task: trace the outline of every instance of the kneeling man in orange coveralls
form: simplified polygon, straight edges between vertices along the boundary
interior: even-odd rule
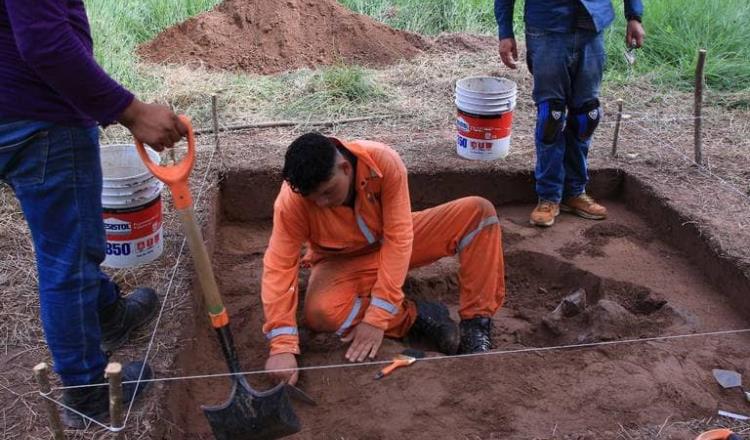
[[[262,298],[266,321],[262,329],[270,343],[270,356],[266,363],[267,370],[293,370],[274,374],[280,379],[293,383],[297,382],[296,357],[300,352],[296,314],[298,303],[298,271],[301,263],[312,266],[304,303],[305,324],[316,332],[335,332],[350,344],[345,358],[355,363],[376,357],[384,336],[399,338],[414,334],[430,341],[439,351],[448,354],[490,351],[491,318],[503,303],[505,291],[501,232],[495,207],[484,198],[468,197],[415,213],[411,212],[407,171],[399,155],[387,145],[369,141],[344,141],[309,132],[295,140],[287,149],[283,171],[284,182],[274,205],[273,230],[264,259]],[[408,269],[429,264],[449,255],[458,255],[460,259],[460,327],[451,319],[445,306],[438,303],[405,299],[402,288]],[[301,248],[305,243],[308,251],[301,262]]]

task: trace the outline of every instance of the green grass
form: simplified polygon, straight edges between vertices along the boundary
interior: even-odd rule
[[[369,79],[367,71],[354,67],[335,66],[318,74],[308,72],[283,76],[260,82],[257,76],[239,75],[215,75],[216,84],[182,84],[183,92],[176,99],[168,89],[164,74],[139,64],[135,51],[137,45],[150,39],[165,28],[212,8],[222,0],[87,0],[86,4],[92,27],[98,61],[112,76],[139,95],[148,99],[155,97],[190,104],[206,97],[184,92],[194,86],[208,94],[221,87],[236,94],[249,92],[271,94],[286,104],[278,105],[277,114],[288,116],[307,110],[314,111],[329,106],[335,111],[360,107],[360,100],[377,100],[385,95]],[[744,97],[750,88],[750,2],[743,0],[645,0],[646,12],[643,22],[648,35],[645,47],[638,51],[638,60],[632,71],[624,61],[624,20],[622,16],[622,0],[613,0],[619,17],[606,35],[609,60],[606,80],[615,83],[626,83],[631,80],[645,78],[665,90],[692,88],[697,48],[707,48],[706,78],[709,88],[715,91],[741,92]],[[367,14],[393,27],[431,35],[446,31],[479,33],[494,35],[496,31],[492,0],[340,0],[344,5],[357,12]],[[522,20],[523,0],[517,0],[515,26],[518,34],[522,36]],[[268,92],[261,91],[255,82],[266,84]],[[287,89],[290,80],[295,85]]]
[[[362,68],[354,66],[336,65],[310,74],[306,71],[302,71],[302,84],[286,103],[281,105],[280,114],[285,116],[308,115],[315,119],[341,115],[359,107],[365,107],[387,98],[387,94],[375,83],[370,72]],[[291,74],[286,77],[286,81],[294,83],[297,75]]]
[[[665,88],[685,89],[692,87],[698,48],[707,48],[708,54],[705,72],[708,86],[720,91],[740,91],[750,89],[750,2],[743,0],[645,0],[644,24],[647,34],[646,46],[636,54],[638,59],[632,73],[624,60],[624,24],[622,0],[613,0],[618,16],[616,22],[607,30],[606,38],[609,57],[607,80],[626,81],[634,75],[648,77],[652,82]],[[340,0],[344,5],[357,12],[367,14],[396,28],[427,34],[435,34],[445,31],[466,31],[494,35],[496,31],[492,0],[434,0],[428,3],[421,0]],[[522,19],[523,1],[517,0],[515,11],[515,25],[518,37],[522,38]]]
[[[340,0],[341,3],[356,12],[370,16],[393,27],[423,34],[432,35],[442,32],[457,32],[494,33],[496,28],[493,5],[491,0],[431,0],[427,2],[420,0]]]
[[[134,52],[138,44],[149,40],[166,28],[207,10],[218,4],[220,0],[87,0],[86,5],[95,44],[95,55],[98,61],[108,73],[126,86],[138,92],[145,92],[159,87],[161,83],[151,75],[136,68],[137,57]]]
[[[637,61],[632,73],[639,75],[647,75],[655,84],[671,88],[687,89],[693,87],[698,48],[707,48],[707,59],[705,67],[706,81],[709,87],[719,91],[740,91],[750,89],[750,3],[746,0],[645,0],[644,26],[648,35],[644,48],[637,52]],[[623,55],[624,47],[624,18],[618,13],[618,19],[607,34],[607,47],[609,56],[610,76],[614,79],[621,79],[629,74]]]

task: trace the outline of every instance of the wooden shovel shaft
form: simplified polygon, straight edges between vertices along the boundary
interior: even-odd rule
[[[204,243],[202,234],[195,219],[194,208],[191,206],[185,209],[178,210],[178,214],[183,226],[198,277],[203,296],[204,301],[211,319],[213,327],[218,329],[229,324],[228,315],[224,307],[214,275],[211,263]]]

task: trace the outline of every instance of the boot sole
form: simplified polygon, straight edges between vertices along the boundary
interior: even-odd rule
[[[554,218],[548,222],[536,222],[533,220],[529,220],[529,223],[533,226],[547,227],[551,226],[555,223],[555,219]]]
[[[100,349],[106,353],[115,351],[123,346],[128,340],[132,332],[141,328],[151,323],[156,315],[157,309],[160,303],[157,303],[157,307],[154,307],[150,313],[146,316],[142,322],[132,327],[126,332],[120,338],[115,341],[100,344]]]
[[[582,210],[569,207],[564,205],[560,205],[560,210],[564,212],[571,213],[583,218],[593,220],[603,220],[607,218],[607,215],[600,215],[592,214]]]

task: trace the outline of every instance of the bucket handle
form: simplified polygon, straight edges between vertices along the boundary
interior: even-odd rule
[[[510,111],[514,109],[515,105],[511,102],[507,102],[500,105],[497,107],[503,107],[497,110],[501,113],[505,113]],[[462,109],[460,104],[459,103],[457,98],[455,102],[457,108],[468,113],[471,113],[471,111]]]
[[[147,153],[143,144],[139,139],[134,139],[137,150],[144,163],[154,176],[161,181],[168,185],[172,194],[176,209],[181,210],[188,208],[192,205],[192,197],[188,185],[188,178],[194,165],[195,159],[195,137],[190,119],[184,115],[179,115],[179,119],[187,128],[187,143],[188,145],[187,154],[178,164],[167,166],[162,166],[153,162]]]

